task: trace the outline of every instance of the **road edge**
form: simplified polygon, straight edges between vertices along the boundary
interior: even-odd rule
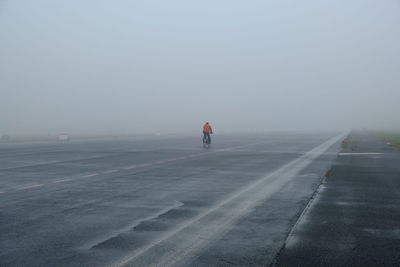
[[[329,168],[325,173],[324,175],[320,177],[321,179],[319,183],[310,198],[309,198],[307,203],[303,210],[298,214],[296,221],[291,228],[287,235],[283,244],[279,250],[276,254],[273,261],[269,264],[269,267],[276,267],[278,263],[278,259],[281,254],[286,247],[286,245],[289,239],[293,234],[297,226],[302,220],[302,219],[305,215],[312,205],[314,201],[320,193],[322,189],[323,188],[321,186],[325,183],[326,179],[330,176],[331,172],[331,168]]]

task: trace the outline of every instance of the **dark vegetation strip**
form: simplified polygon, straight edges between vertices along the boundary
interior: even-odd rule
[[[383,133],[379,134],[382,139],[386,142],[387,142],[394,146],[398,148],[400,148],[400,132],[393,132],[389,133]]]

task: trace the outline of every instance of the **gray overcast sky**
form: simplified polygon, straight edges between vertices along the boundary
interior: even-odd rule
[[[260,1],[214,0],[190,1],[143,0],[129,1],[71,0],[67,1],[55,0],[0,0],[0,133],[18,134],[95,133],[187,132],[199,130],[205,121],[210,121],[215,128],[221,132],[240,130],[324,130],[360,127],[400,127],[399,115],[400,83],[400,2],[396,0],[264,0]]]

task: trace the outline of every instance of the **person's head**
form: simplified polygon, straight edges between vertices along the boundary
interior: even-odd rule
[[[206,124],[209,124],[209,122],[206,122]]]

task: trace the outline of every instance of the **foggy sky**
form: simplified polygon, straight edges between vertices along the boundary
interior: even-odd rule
[[[200,131],[203,123],[208,120],[218,132],[282,130],[339,130],[362,127],[369,128],[399,128],[400,70],[400,3],[396,0],[291,0],[255,0],[251,1],[225,0],[180,1],[150,0],[121,1],[75,0],[66,1],[46,0],[2,0],[0,4],[0,134],[115,133],[180,132]]]

